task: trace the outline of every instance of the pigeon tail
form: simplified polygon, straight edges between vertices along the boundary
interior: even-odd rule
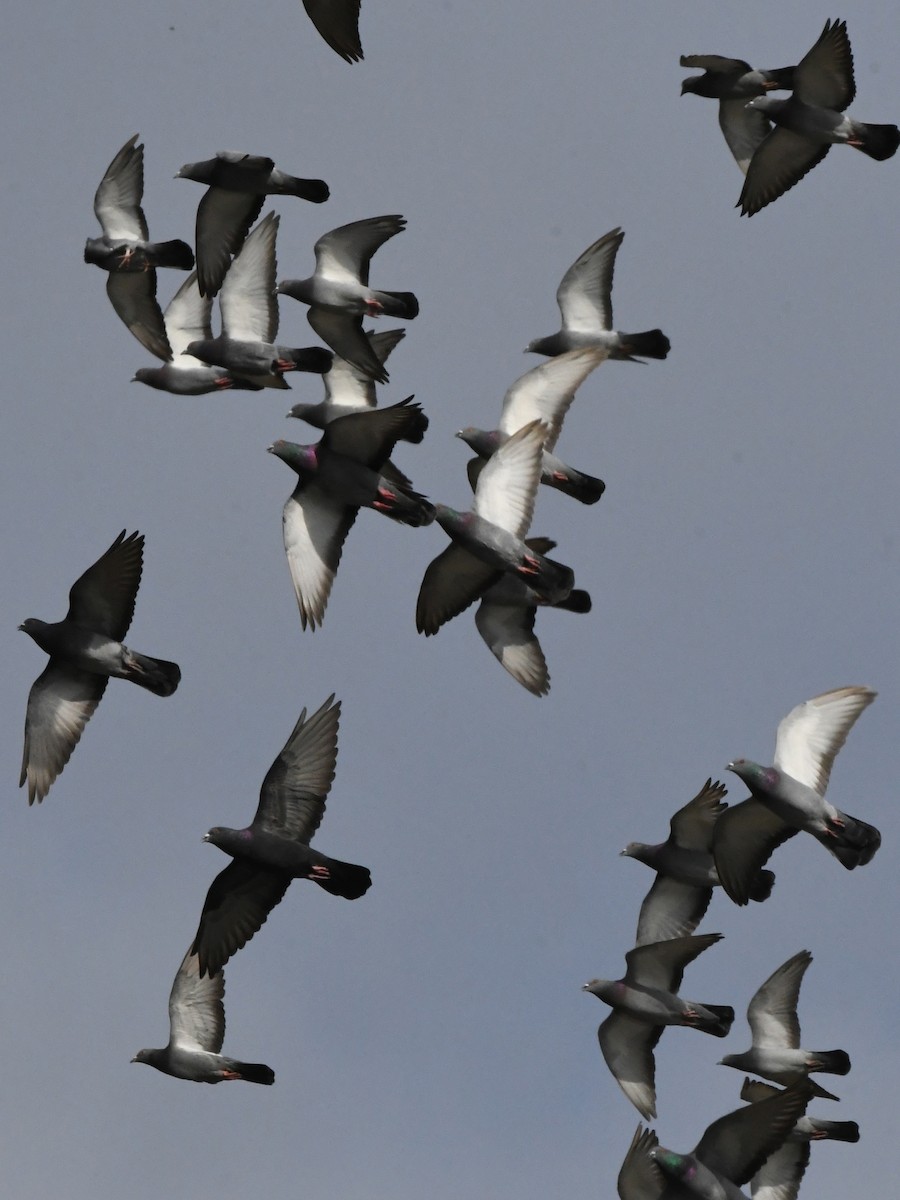
[[[364,895],[371,885],[371,876],[369,868],[332,859],[326,859],[324,864],[328,871],[328,878],[315,877],[314,881],[330,894],[351,900],[357,899]]]
[[[839,1097],[823,1087],[814,1080],[808,1079],[812,1089],[811,1096],[815,1098],[826,1099],[834,1101],[839,1101]]]
[[[542,481],[547,485],[580,502],[589,505],[597,502],[604,493],[606,486],[602,480],[572,468],[568,468],[565,477],[561,478],[555,475],[548,477],[542,477]]]
[[[423,496],[419,493],[390,485],[385,478],[381,476],[376,494],[369,506],[398,522],[413,527],[420,527],[433,523],[435,516],[434,506]]]
[[[158,267],[186,270],[191,270],[194,266],[194,254],[190,246],[179,238],[165,242],[149,244],[146,249],[147,256],[152,258]]]
[[[818,837],[822,843],[841,863],[847,870],[852,870],[871,861],[881,844],[881,834],[875,827],[848,814],[840,813],[842,826]]]
[[[330,370],[333,358],[332,352],[320,347],[294,348],[285,349],[279,346],[279,352],[282,361],[287,361],[290,365],[280,369],[285,370],[295,370],[310,373],[325,374]]]
[[[409,320],[415,319],[419,312],[419,305],[416,296],[411,292],[379,290],[377,294],[380,302],[383,306],[383,311],[381,315],[388,315]]]
[[[670,351],[671,343],[659,328],[637,333],[619,333],[621,350],[614,357],[622,356],[630,360],[645,358],[664,360]]]
[[[566,599],[571,593],[574,586],[574,572],[570,567],[544,556],[540,556],[517,568],[519,575],[528,586],[550,604],[555,605]]]
[[[592,603],[590,595],[585,589],[573,589],[566,598],[555,606],[571,612],[583,614],[591,611]]]
[[[247,1063],[235,1061],[230,1064],[229,1069],[236,1072],[242,1080],[264,1085],[273,1085],[275,1078],[274,1072],[268,1065],[257,1063]]]
[[[277,187],[272,186],[272,193],[297,196],[310,202],[318,204],[327,201],[330,195],[330,189],[325,181],[317,179],[306,179],[289,175],[282,172],[279,176]]]
[[[701,1019],[691,1023],[693,1027],[717,1037],[725,1037],[729,1033],[735,1017],[735,1013],[733,1007],[705,1004],[701,1006],[712,1015],[714,1020]]]
[[[180,668],[175,663],[147,656],[127,650],[125,663],[128,673],[127,677],[133,682],[159,696],[165,697],[175,693],[181,678]]]
[[[860,140],[853,143],[854,147],[860,150],[868,156],[878,161],[883,161],[892,157],[900,145],[900,129],[897,125],[887,124],[872,124],[856,122],[853,127],[854,136]]]
[[[807,1059],[814,1060],[815,1065],[809,1069],[821,1072],[842,1075],[848,1074],[851,1068],[851,1062],[848,1054],[842,1050],[835,1050],[831,1051],[812,1051],[807,1053]]]
[[[762,902],[770,897],[775,881],[775,875],[772,871],[766,870],[760,870],[759,874],[752,882],[749,894],[750,899],[757,902]]]

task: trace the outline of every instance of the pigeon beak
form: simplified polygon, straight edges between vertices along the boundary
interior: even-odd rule
[[[733,771],[735,767],[735,761],[737,760],[733,760],[726,765],[726,770]]]
[[[210,840],[209,834],[208,833],[203,835],[202,840],[204,842],[209,842]]]
[[[17,630],[20,631],[26,631],[24,630],[24,626],[25,625],[21,624],[17,626]]]

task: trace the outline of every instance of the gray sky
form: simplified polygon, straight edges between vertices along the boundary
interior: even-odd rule
[[[591,976],[619,976],[651,872],[616,855],[628,840],[662,840],[670,814],[736,755],[770,760],[777,723],[795,703],[831,687],[864,682],[881,693],[853,730],[832,774],[831,799],[882,829],[885,844],[871,865],[851,875],[806,836],[777,851],[772,900],[740,910],[718,895],[702,927],[727,936],[687,970],[684,994],[739,1010],[726,1042],[671,1029],[656,1053],[660,1140],[683,1150],[738,1100],[741,1076],[714,1063],[748,1044],[745,1004],[766,975],[803,946],[814,953],[799,1007],[805,1045],[848,1050],[854,1069],[813,1112],[860,1122],[859,1146],[816,1145],[802,1192],[819,1200],[889,1193],[895,1176],[897,783],[890,767],[898,716],[897,159],[881,164],[839,147],[797,187],[750,221],[736,214],[741,177],[718,130],[714,102],[679,95],[681,53],[724,53],[770,68],[797,61],[830,15],[812,3],[621,5],[363,0],[364,63],[347,67],[319,40],[296,0],[143,5],[92,0],[84,5],[18,5],[8,19],[2,54],[5,435],[2,440],[5,813],[0,859],[3,1063],[0,1120],[5,1195],[31,1198],[272,1197],[609,1197],[638,1117],[604,1066],[594,1035],[607,1010],[578,989]],[[613,300],[620,329],[664,328],[674,347],[665,364],[606,363],[583,385],[559,442],[563,457],[608,482],[601,504],[587,509],[545,490],[532,528],[552,536],[595,602],[592,615],[538,614],[553,690],[538,701],[508,678],[478,638],[470,611],[427,640],[414,633],[415,598],[426,563],[447,544],[439,527],[411,531],[364,511],[350,535],[322,630],[302,633],[283,555],[280,513],[294,476],[264,450],[273,439],[314,440],[307,427],[282,417],[293,400],[320,398],[318,379],[298,376],[292,392],[177,399],[128,382],[149,357],[111,311],[101,273],[81,262],[95,187],[115,151],[137,130],[146,146],[145,208],[154,237],[191,239],[201,186],[172,178],[181,164],[229,148],[272,155],[283,169],[330,182],[327,205],[280,201],[279,277],[307,275],[316,237],[349,220],[402,211],[410,226],[375,256],[372,281],[418,294],[422,312],[393,356],[383,403],[415,393],[432,420],[425,443],[396,457],[431,499],[464,504],[467,449],[451,437],[463,424],[490,424],[508,384],[539,360],[521,348],[558,327],[554,293],[565,267],[606,229],[624,226]],[[315,710],[332,691],[344,701],[337,775],[316,846],[372,868],[373,889],[352,905],[297,882],[257,937],[226,966],[227,1053],[274,1067],[276,1086],[199,1088],[129,1064],[139,1047],[165,1044],[167,994],[223,855],[200,840],[209,825],[247,823],[265,773],[304,705]],[[71,584],[124,527],[146,533],[144,576],[129,643],[182,664],[182,687],[165,702],[114,680],[63,774],[38,810],[16,789],[26,695],[45,658],[15,626],[28,615],[59,619]],[[862,120],[898,121],[896,6],[871,0],[847,11]],[[281,341],[312,345],[303,306],[283,300]],[[159,272],[164,303],[182,277]]]

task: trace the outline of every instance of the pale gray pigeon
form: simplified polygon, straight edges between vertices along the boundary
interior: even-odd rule
[[[279,321],[278,304],[275,292],[276,272],[276,241],[280,217],[270,212],[249,234],[227,273],[219,294],[222,331],[219,337],[198,339],[187,344],[186,352],[205,363],[223,368],[235,375],[265,387],[288,388],[283,376],[288,371],[299,370],[320,373],[331,369],[332,353],[320,347],[292,348],[275,344]]]
[[[853,101],[856,92],[851,48],[845,22],[828,20],[818,40],[795,68],[793,94],[787,99],[781,100],[766,96],[751,100],[747,107],[752,112],[760,112],[776,126],[762,142],[753,155],[738,203],[742,215],[751,216],[789,190],[823,159],[833,144],[848,144],[880,162],[893,156],[900,144],[900,129],[894,124],[867,124],[844,115],[844,111]]]
[[[419,592],[416,614],[416,629],[427,636],[435,634],[445,622],[462,612],[508,572],[522,580],[547,603],[556,604],[566,599],[574,586],[574,571],[529,547],[523,540],[530,526],[541,469],[542,448],[547,435],[546,427],[536,419],[515,433],[492,455],[477,481],[472,511],[460,512],[441,504],[435,506],[436,520],[451,539],[451,545],[428,565]]]
[[[636,937],[636,946],[692,933],[706,912],[712,896],[712,889],[720,884],[712,856],[713,834],[716,822],[728,807],[722,800],[728,792],[724,785],[709,778],[697,794],[671,818],[669,836],[665,842],[658,844],[630,842],[620,854],[641,861],[657,872],[655,881],[642,903]],[[775,878],[771,871],[759,871],[749,898],[762,902],[769,897]]]
[[[784,1142],[809,1101],[809,1087],[807,1081],[799,1081],[784,1091],[755,1105],[736,1110],[716,1120],[708,1127],[692,1153],[681,1154],[659,1145],[655,1132],[638,1126],[618,1176],[617,1187],[620,1200],[720,1200],[748,1200],[741,1189]]]
[[[301,402],[294,405],[288,413],[288,417],[301,419],[321,430],[336,417],[376,407],[377,401],[375,382],[368,373],[335,354],[329,371],[323,375],[325,398],[317,403]],[[405,336],[405,329],[396,329],[382,332],[367,331],[365,335],[374,354],[382,365],[394,348]]]
[[[795,1123],[783,1145],[773,1152],[752,1178],[751,1189],[753,1200],[795,1200],[810,1157],[811,1141],[832,1140],[855,1143],[859,1140],[859,1127],[855,1121],[831,1121],[803,1115]],[[779,1089],[761,1081],[745,1078],[740,1097],[753,1105],[779,1094]]]
[[[328,422],[319,444],[304,446],[279,439],[268,449],[298,473],[298,483],[283,509],[284,544],[303,628],[321,625],[346,538],[361,506],[372,508],[401,523],[417,527],[433,521],[435,508],[404,479],[389,479],[382,473],[397,440],[421,441],[429,422],[412,397],[392,406],[352,413]]]
[[[140,1050],[131,1061],[145,1063],[170,1076],[191,1081],[214,1084],[227,1080],[243,1080],[259,1084],[270,1085],[274,1083],[274,1072],[264,1064],[242,1062],[220,1054],[225,1034],[224,991],[224,977],[221,969],[206,976],[201,975],[197,955],[190,950],[183,960],[174,980],[168,1003],[170,1031],[168,1044],[164,1048]]]
[[[785,962],[757,989],[748,1006],[747,1015],[752,1037],[752,1047],[743,1053],[725,1055],[719,1065],[728,1065],[745,1072],[751,1072],[778,1083],[788,1084],[813,1072],[819,1072],[846,1075],[851,1067],[849,1056],[842,1050],[819,1051],[800,1048],[800,1028],[797,1011],[800,988],[805,972],[812,960],[811,952],[802,950]],[[814,1096],[837,1100],[836,1096],[811,1081]]]
[[[84,260],[108,272],[106,290],[115,311],[136,338],[152,353],[164,359],[171,354],[156,297],[157,285],[156,267],[190,270],[194,264],[194,253],[186,243],[178,239],[160,243],[150,243],[147,223],[141,203],[143,195],[143,144],[136,145],[138,134],[129,139],[112,160],[95,194],[94,211],[102,229],[102,237],[86,239]]]
[[[742,758],[727,765],[751,790],[751,798],[728,809],[716,823],[713,846],[716,868],[726,892],[738,905],[747,903],[752,882],[775,848],[801,829],[812,834],[849,870],[869,862],[880,845],[881,835],[876,828],[839,810],[824,798],[834,759],[859,715],[878,695],[868,687],[850,686],[823,693],[795,707],[778,725],[773,767],[766,767]]]
[[[623,979],[614,981],[595,979],[583,988],[615,1009],[599,1027],[598,1036],[602,1053],[611,1071],[625,1094],[646,1120],[655,1117],[655,1065],[653,1051],[666,1025],[683,1025],[720,1037],[726,1036],[734,1019],[734,1008],[685,1000],[677,994],[686,965],[723,937],[719,932],[671,939],[633,948],[626,955],[627,970]]]
[[[23,758],[19,787],[28,781],[28,803],[41,802],[66,764],[87,723],[101,699],[110,677],[126,679],[160,696],[170,696],[176,689],[182,675],[177,664],[135,652],[122,643],[131,623],[142,572],[144,537],[136,532],[126,536],[124,529],[104,554],[76,580],[69,593],[69,607],[65,619],[51,624],[31,617],[17,627],[28,634],[50,657],[47,667],[32,685],[27,702]]]
[[[587,614],[591,609],[591,597],[585,590],[574,588],[564,600],[549,604],[520,578],[509,574],[504,575],[483,594],[474,621],[480,635],[496,658],[512,677],[535,696],[548,695],[550,688],[550,675],[541,645],[534,633],[536,609],[549,607]],[[546,556],[557,544],[549,538],[526,538],[525,543],[530,549]]]
[[[351,64],[364,58],[358,27],[360,10],[360,0],[303,0],[304,7],[310,19],[323,40],[342,58]]]
[[[263,925],[272,909],[281,901],[292,879],[310,879],[331,894],[352,900],[363,896],[372,883],[368,868],[333,859],[312,848],[309,843],[321,823],[336,767],[338,730],[341,704],[331,696],[308,719],[304,708],[288,740],[264,778],[256,813],[249,827],[238,830],[216,826],[203,837],[234,859],[210,885],[191,952],[198,957],[200,975],[215,976],[236,951],[242,948]]]
[[[169,303],[165,312],[163,330],[171,347],[171,353],[162,367],[146,367],[138,369],[132,379],[157,389],[179,395],[199,395],[229,389],[258,391],[262,385],[241,377],[222,367],[209,365],[186,351],[188,345],[198,341],[206,342],[212,339],[211,317],[212,299],[201,295],[194,270]]]
[[[284,195],[295,196],[317,204],[328,200],[329,188],[323,180],[298,178],[278,169],[270,157],[221,150],[213,159],[185,164],[177,173],[175,178],[186,178],[209,186],[199,204],[196,219],[196,246],[198,281],[201,295],[211,297],[216,295],[228,270],[231,258],[239,252],[248,232],[260,213],[266,195]]]
[[[747,107],[749,100],[775,90],[793,88],[794,67],[765,70],[756,70],[743,60],[714,55],[685,55],[680,57],[680,65],[704,70],[704,75],[687,77],[681,84],[681,95],[690,93],[719,100],[718,121],[727,144],[740,168],[745,174],[755,150],[773,127],[765,114]]]
[[[377,382],[384,383],[388,380],[387,372],[362,330],[362,318],[388,315],[410,320],[416,317],[419,310],[418,301],[412,293],[371,289],[369,285],[370,260],[376,251],[388,240],[407,227],[403,216],[393,214],[356,221],[332,230],[321,237],[315,244],[316,269],[313,275],[305,279],[287,279],[278,284],[277,291],[308,305],[307,319],[314,330],[336,354],[358,368]]]
[[[541,468],[541,482],[587,504],[596,503],[606,487],[602,480],[569,467],[553,454],[565,416],[581,383],[610,354],[607,348],[594,346],[568,351],[528,371],[512,384],[504,397],[499,426],[492,432],[469,427],[456,434],[479,455],[468,464],[468,474],[473,491],[486,461],[508,437],[533,420],[541,420],[547,429]]]
[[[670,349],[669,339],[658,329],[635,333],[624,333],[614,329],[611,296],[615,259],[624,236],[622,228],[615,228],[604,235],[587,248],[564,274],[556,296],[562,319],[561,329],[554,335],[532,340],[525,351],[554,356],[581,346],[601,346],[607,349],[610,358],[639,362],[641,357],[665,359]]]

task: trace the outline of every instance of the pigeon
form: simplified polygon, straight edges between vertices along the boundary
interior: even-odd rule
[[[613,319],[611,295],[616,254],[625,235],[621,228],[615,228],[604,235],[587,248],[565,273],[557,291],[557,301],[562,317],[561,331],[549,336],[532,340],[525,351],[554,356],[581,346],[601,346],[607,349],[610,358],[637,362],[643,357],[665,360],[670,350],[670,340],[658,329],[636,333],[623,333],[612,328]]]
[[[337,355],[333,355],[330,370],[323,375],[325,398],[317,403],[301,402],[294,405],[288,413],[288,417],[300,419],[321,430],[336,417],[376,407],[377,403],[375,383],[370,375]],[[396,329],[382,332],[367,331],[365,335],[373,352],[382,365],[394,348],[405,336],[405,330]]]
[[[803,1115],[795,1123],[782,1146],[775,1150],[753,1176],[751,1189],[753,1200],[796,1200],[800,1184],[810,1158],[810,1143],[815,1140],[835,1140],[852,1143],[859,1142],[859,1125],[853,1121],[831,1121]],[[779,1089],[761,1081],[745,1078],[740,1095],[742,1100],[755,1104],[780,1094]]]
[[[216,295],[228,270],[231,257],[239,252],[249,230],[259,215],[266,195],[291,195],[319,204],[329,198],[329,186],[320,179],[304,179],[289,175],[276,168],[272,158],[222,150],[213,159],[185,164],[175,176],[209,185],[199,204],[196,219],[196,245],[198,280],[201,295],[212,298]]]
[[[298,483],[283,509],[284,544],[303,628],[321,625],[347,535],[361,506],[370,507],[403,524],[415,527],[433,522],[436,509],[403,478],[389,479],[382,471],[397,440],[421,441],[429,421],[418,404],[411,404],[411,397],[393,406],[352,413],[329,422],[319,443],[305,446],[278,439],[268,449],[298,473]]]
[[[698,793],[671,818],[669,838],[661,844],[630,843],[619,853],[644,863],[656,871],[656,878],[641,907],[636,938],[636,945],[692,934],[706,912],[712,896],[712,889],[720,884],[712,856],[713,833],[716,822],[729,807],[722,801],[728,790],[722,783],[708,779]],[[749,898],[762,902],[770,896],[775,877],[771,871],[759,871]]]
[[[584,614],[591,611],[591,597],[585,590],[573,588],[565,599],[550,605],[521,578],[506,573],[483,594],[474,619],[479,633],[491,651],[507,672],[528,691],[539,697],[548,694],[550,689],[550,676],[541,646],[533,631],[537,607],[551,607]],[[547,538],[527,538],[524,543],[531,549],[545,556],[557,543]]]
[[[145,367],[138,369],[131,382],[141,382],[155,389],[179,395],[199,395],[229,389],[258,391],[263,386],[247,378],[243,378],[222,367],[209,365],[186,351],[189,345],[198,341],[206,342],[212,339],[211,318],[212,299],[201,296],[195,270],[189,276],[170,302],[165,312],[163,329],[172,350],[161,367]]]
[[[548,604],[559,604],[569,596],[575,584],[572,569],[543,555],[522,541],[530,526],[541,469],[541,456],[548,429],[536,419],[508,438],[489,459],[477,482],[472,511],[460,512],[442,504],[435,505],[435,518],[451,539],[451,544],[428,565],[419,592],[416,614],[417,631],[429,637],[480,597],[507,573],[526,582],[529,588]]]
[[[734,1008],[683,1000],[677,993],[686,965],[723,937],[719,932],[671,939],[636,947],[626,954],[627,971],[623,979],[615,981],[596,979],[584,985],[584,989],[610,1005],[615,1011],[599,1026],[598,1037],[604,1058],[624,1093],[646,1120],[655,1117],[655,1067],[653,1051],[666,1025],[685,1025],[718,1037],[726,1036],[734,1019]]]
[[[313,275],[305,279],[286,279],[278,284],[277,291],[310,306],[307,318],[313,329],[335,353],[379,383],[386,383],[389,375],[362,330],[362,318],[386,315],[409,320],[416,318],[419,310],[418,301],[412,293],[375,290],[369,287],[369,268],[371,257],[389,239],[406,228],[406,221],[401,215],[387,215],[353,222],[325,233],[315,244],[316,269]]]
[[[660,1146],[655,1132],[639,1125],[618,1176],[617,1187],[620,1200],[726,1200],[748,1200],[742,1188],[783,1143],[810,1100],[807,1081],[799,1081],[786,1090],[753,1105],[729,1113],[709,1125],[694,1150],[685,1155]]]
[[[285,372],[297,370],[321,373],[331,369],[332,353],[320,347],[297,349],[274,344],[279,319],[277,299],[275,294],[276,264],[275,246],[280,217],[270,212],[248,236],[226,275],[219,297],[223,333],[217,338],[204,338],[187,343],[186,352],[207,364],[225,368],[235,375],[266,387],[287,388],[283,376]]]
[[[832,144],[849,144],[879,162],[892,157],[900,145],[900,129],[894,124],[867,124],[844,115],[844,111],[853,101],[856,92],[851,49],[845,21],[827,20],[818,40],[795,68],[793,94],[786,100],[763,95],[748,102],[747,110],[761,114],[776,125],[753,153],[738,203],[742,215],[751,216],[778,198],[797,183],[824,158]]]
[[[169,1043],[164,1048],[140,1050],[131,1061],[145,1063],[172,1077],[204,1083],[214,1084],[227,1080],[241,1080],[266,1085],[273,1085],[275,1076],[271,1068],[263,1064],[242,1062],[220,1054],[225,1034],[224,991],[224,977],[221,970],[202,976],[197,955],[190,950],[181,963],[172,986],[168,1004],[170,1029]]]
[[[303,0],[304,8],[317,31],[323,39],[342,59],[351,64],[364,58],[358,28],[360,8],[360,0]]]
[[[742,1053],[725,1055],[720,1064],[756,1074],[779,1083],[788,1084],[813,1072],[820,1072],[843,1075],[849,1072],[851,1065],[849,1057],[844,1050],[816,1051],[800,1048],[800,1028],[797,1012],[799,993],[804,974],[812,960],[811,952],[802,950],[785,962],[757,989],[748,1006],[747,1015],[752,1037],[751,1049]],[[811,1083],[814,1095],[834,1100],[839,1099],[816,1083]]]
[[[194,264],[194,253],[186,243],[178,239],[160,243],[150,243],[147,223],[141,203],[143,192],[143,144],[136,145],[139,134],[134,134],[118,152],[104,174],[94,198],[94,211],[102,229],[102,236],[87,239],[84,252],[84,261],[96,265],[107,272],[107,294],[117,314],[142,345],[152,353],[163,358],[171,355],[156,297],[157,285],[156,267],[190,270]]]
[[[719,124],[726,141],[741,171],[745,174],[755,150],[773,127],[764,113],[746,107],[749,100],[775,90],[792,88],[795,67],[766,70],[756,70],[743,60],[714,55],[687,55],[680,58],[680,66],[703,69],[704,75],[687,77],[681,84],[681,96],[690,93],[719,100]]]
[[[203,837],[234,859],[210,885],[190,954],[198,957],[199,975],[216,976],[231,956],[253,937],[279,902],[293,879],[311,879],[331,894],[352,900],[362,897],[372,884],[369,869],[327,857],[309,845],[325,813],[325,800],[334,777],[337,754],[337,738],[341,704],[332,695],[308,718],[304,707],[289,739],[265,776],[261,789],[259,804],[251,825],[241,830],[215,826]]]
[[[746,904],[753,881],[775,848],[800,830],[811,833],[849,870],[868,863],[880,846],[881,835],[873,826],[840,811],[824,798],[833,762],[858,716],[878,695],[868,687],[850,686],[823,693],[795,707],[778,725],[773,767],[765,767],[745,759],[736,759],[727,767],[741,778],[751,791],[751,798],[728,809],[715,824],[713,851],[717,872],[727,893],[737,904]]]
[[[532,420],[540,419],[548,430],[543,449],[541,482],[587,504],[596,503],[606,489],[603,481],[569,467],[553,454],[563,421],[577,389],[591,371],[608,357],[608,348],[584,347],[563,353],[528,371],[511,385],[504,398],[499,427],[493,431],[485,431],[469,426],[456,434],[479,455],[468,464],[468,474],[473,491],[486,461],[507,438]]]
[[[31,687],[27,703],[23,758],[19,787],[28,781],[28,803],[41,802],[69,759],[87,723],[103,695],[109,677],[124,678],[162,697],[174,694],[182,675],[177,664],[137,653],[121,643],[131,623],[142,572],[144,536],[136,532],[126,536],[124,529],[101,557],[78,578],[69,592],[69,607],[65,619],[51,624],[31,617],[17,627],[26,633],[50,656],[49,663]]]

